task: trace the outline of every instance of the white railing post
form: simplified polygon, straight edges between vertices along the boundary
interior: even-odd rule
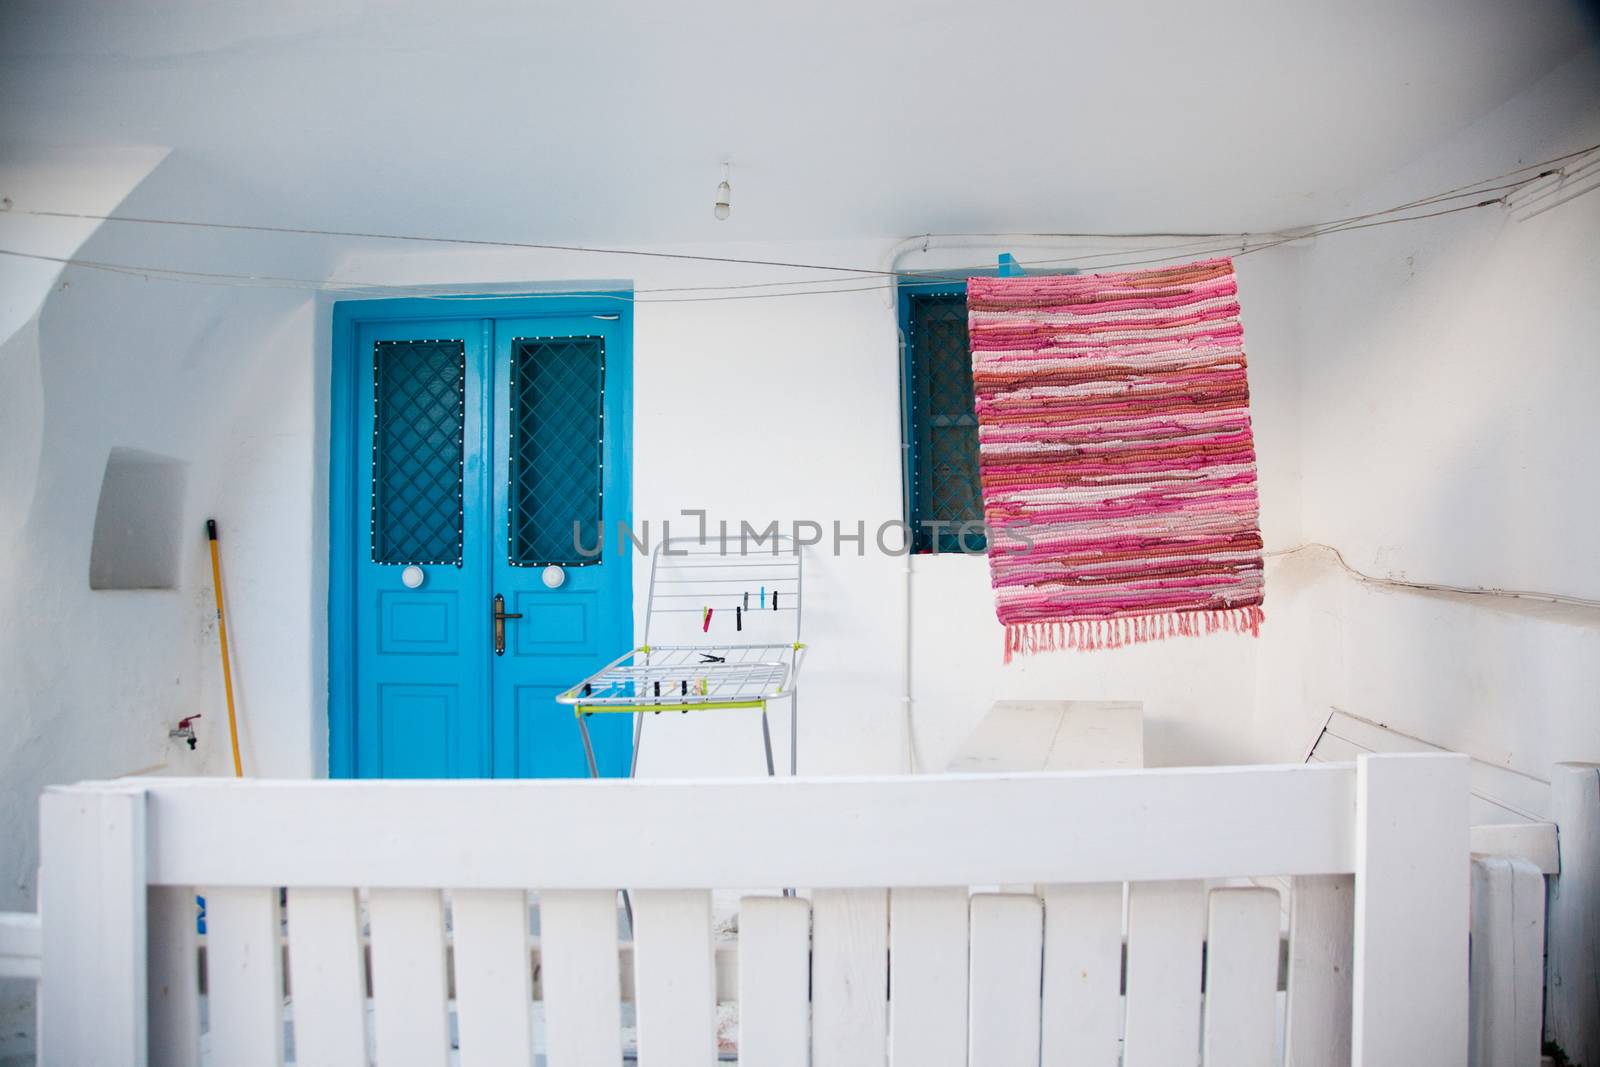
[[[1600,934],[1600,765],[1589,763],[1561,763],[1552,772],[1552,816],[1558,827],[1559,873],[1551,882],[1547,919],[1548,951],[1548,978],[1545,1037],[1561,1048],[1571,1063],[1600,1064]]]
[[[141,788],[112,784],[47,790],[41,799],[41,861],[40,906],[43,951],[40,1003],[39,1063],[45,1067],[143,1067],[147,1062],[147,931],[145,794]]]
[[[1352,1064],[1356,1067],[1390,1067],[1394,1065],[1460,1067],[1468,1056],[1468,952],[1469,922],[1468,756],[1453,754],[1362,755],[1357,760],[1354,965],[1352,1019]]]

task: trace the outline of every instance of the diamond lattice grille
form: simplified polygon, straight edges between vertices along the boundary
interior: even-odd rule
[[[974,404],[966,300],[963,294],[914,296],[910,301],[907,341],[911,368],[911,517],[916,551],[930,551],[934,546],[932,532],[920,525],[923,520],[939,520],[957,524],[939,532],[938,552],[961,551],[959,524],[984,518],[979,482],[978,433]],[[984,548],[984,537],[974,531],[964,539],[968,552]]]
[[[515,341],[511,383],[512,427],[510,478],[510,563],[521,566],[563,565],[578,566],[595,563],[598,559],[581,555],[574,545],[573,526],[578,522],[585,545],[595,545],[601,517],[604,365],[604,339],[597,337],[522,338]]]
[[[400,564],[423,563],[460,565],[462,549],[462,492],[465,354],[463,342],[458,340],[376,342],[374,354],[374,413],[372,547],[374,562]]]

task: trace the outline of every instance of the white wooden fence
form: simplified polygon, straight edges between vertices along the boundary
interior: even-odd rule
[[[364,1063],[369,1046],[383,1065],[448,1063],[452,983],[460,1064],[531,1064],[534,1017],[527,890],[536,888],[543,1006],[540,1040],[551,1067],[620,1063],[618,888],[631,890],[638,1058],[645,1067],[711,1063],[716,1059],[711,890],[741,890],[738,942],[741,1063],[793,1067],[1087,1064],[1156,1067],[1201,1063],[1243,1067],[1274,1062],[1280,902],[1271,888],[1205,888],[1208,880],[1287,875],[1295,914],[1289,950],[1288,1059],[1294,1065],[1451,1065],[1467,1060],[1469,866],[1466,757],[1394,754],[1342,764],[965,777],[687,782],[242,782],[190,779],[119,781],[51,789],[42,800],[42,1064],[193,1064],[199,1059],[200,1019],[192,895],[206,895],[210,1063],[235,1067],[280,1064],[284,1045],[280,887],[286,887],[293,1041],[300,1065]],[[359,901],[364,888],[369,919],[372,1008],[369,1034]],[[1000,884],[1037,884],[1040,894],[969,892]],[[453,919],[453,984],[446,950],[445,891]]]

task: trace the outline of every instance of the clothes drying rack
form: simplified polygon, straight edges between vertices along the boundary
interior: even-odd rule
[[[807,647],[800,641],[803,597],[802,558],[792,536],[774,534],[763,537],[666,538],[654,547],[642,643],[557,696],[558,703],[574,707],[591,776],[599,776],[587,722],[589,715],[615,713],[634,715],[634,741],[628,776],[636,774],[645,715],[746,709],[760,711],[767,773],[776,774],[767,704],[783,698],[789,702],[789,774],[797,774],[797,684]],[[653,644],[652,635],[671,624],[675,632],[690,627],[708,635],[714,630],[724,640],[666,644]],[[741,634],[767,635],[767,641],[738,641]],[[664,617],[692,615],[689,620]]]

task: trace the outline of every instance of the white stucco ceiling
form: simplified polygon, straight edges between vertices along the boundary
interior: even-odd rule
[[[159,0],[138,3],[0,3],[0,142],[170,146],[171,210],[255,222],[536,240],[664,241],[1027,230],[1230,230],[1303,224],[1336,209],[1344,193],[1397,168],[1594,42],[1591,24],[1571,0],[1249,0],[1095,3],[1079,0],[770,3],[732,0],[412,3]],[[718,224],[710,213],[720,159],[733,158],[734,218]]]

